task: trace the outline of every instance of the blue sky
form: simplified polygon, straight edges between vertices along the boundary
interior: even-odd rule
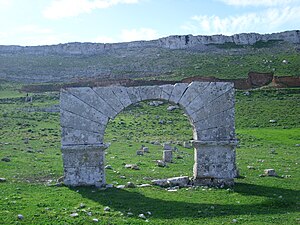
[[[74,42],[96,42],[107,43],[155,39],[171,35],[180,35],[184,34],[203,35],[221,34],[228,35],[247,32],[268,33],[300,29],[300,0],[0,0],[0,45],[41,45]]]

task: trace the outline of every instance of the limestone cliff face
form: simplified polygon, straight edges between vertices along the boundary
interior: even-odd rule
[[[30,46],[0,45],[0,54],[16,54],[14,53],[27,54],[45,55],[49,54],[70,55],[89,55],[100,54],[112,50],[138,48],[145,48],[149,47],[171,49],[196,49],[211,44],[215,44],[234,43],[238,45],[252,45],[259,41],[263,41],[280,40],[296,44],[300,44],[300,30],[294,30],[292,31],[287,31],[279,33],[268,34],[248,33],[235,34],[231,36],[219,35],[206,36],[180,35],[166,37],[150,41],[138,41],[122,43],[102,44],[104,43],[80,43],[78,42],[54,45],[36,46]]]

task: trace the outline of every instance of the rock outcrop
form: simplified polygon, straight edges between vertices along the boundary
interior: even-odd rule
[[[248,33],[235,34],[231,36],[219,35],[206,36],[200,35],[196,36],[190,35],[175,35],[149,41],[139,41],[119,43],[84,43],[76,42],[56,45],[34,46],[1,45],[0,46],[0,54],[28,54],[43,55],[47,54],[72,55],[89,55],[100,54],[109,51],[120,49],[142,48],[155,47],[153,48],[176,49],[189,49],[205,47],[205,45],[216,44],[233,43],[237,45],[252,45],[260,41],[284,41],[296,44],[300,43],[300,30],[294,30],[292,31],[288,31],[277,33],[268,34]]]

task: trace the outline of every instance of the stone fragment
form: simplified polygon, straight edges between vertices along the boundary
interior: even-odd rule
[[[159,101],[152,101],[147,104],[150,106],[158,106],[163,104],[165,102]]]
[[[276,123],[277,121],[272,119],[268,121],[271,123]]]
[[[135,164],[124,164],[126,165],[123,167],[128,168],[135,170],[139,170],[140,168]]]
[[[112,170],[113,169],[111,165],[107,165],[106,164],[105,169],[109,169]]]
[[[149,153],[149,148],[147,147],[143,147],[142,149],[145,153]]]
[[[115,186],[112,184],[106,184],[106,186],[104,187],[109,188],[113,188]]]
[[[6,162],[10,162],[12,160],[10,158],[6,157],[5,157],[1,159],[1,161]]]
[[[24,218],[25,217],[21,214],[18,214],[17,217],[19,220],[23,220]]]
[[[189,141],[185,141],[184,143],[183,141],[183,147],[186,148],[191,149],[192,147],[191,143]]]
[[[2,182],[6,182],[6,179],[4,178],[0,178],[0,184]]]
[[[166,180],[168,179],[157,179],[155,180],[151,180],[151,182],[154,186],[155,185],[162,187],[168,187],[169,185],[168,181]]]
[[[137,185],[137,187],[142,188],[147,187],[151,187],[153,185],[149,184],[140,184],[142,185]]]
[[[248,166],[246,167],[250,170],[255,170],[255,167],[253,166]]]
[[[138,217],[142,219],[146,219],[145,220],[147,219],[145,215],[143,214],[139,214]]]
[[[162,167],[166,167],[166,165],[167,165],[165,161],[161,160],[156,160],[156,162],[157,166]]]
[[[163,149],[166,150],[172,150],[172,146],[170,144],[166,143],[163,144]]]
[[[69,215],[72,217],[78,217],[80,215],[77,213],[73,213]]]
[[[172,162],[172,157],[173,151],[171,150],[164,150],[163,153],[163,161],[166,162],[170,162],[168,163]]]
[[[183,177],[178,177],[168,178],[167,181],[169,185],[170,186],[174,187],[175,186],[184,187],[188,185],[190,180],[189,181],[189,177],[187,176],[181,176]]]
[[[264,175],[267,176],[277,176],[277,175],[274,169],[265,169],[264,171]]]
[[[111,210],[110,207],[106,206],[105,208],[104,206],[104,211],[108,211],[107,212]]]
[[[98,222],[100,221],[96,218],[93,218],[92,221],[94,222]]]
[[[118,189],[124,189],[125,187],[125,185],[119,185],[115,187]]]
[[[136,155],[143,156],[144,155],[144,151],[142,150],[137,150],[136,153]]]
[[[171,105],[173,106],[168,106],[167,109],[168,111],[172,111],[176,109],[179,109],[179,106],[175,105]]]
[[[131,182],[127,182],[125,186],[127,188],[134,188],[137,186],[135,184]]]

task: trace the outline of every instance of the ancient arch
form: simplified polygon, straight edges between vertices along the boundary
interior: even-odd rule
[[[61,90],[60,97],[60,101],[62,136],[62,147],[64,171],[64,181],[66,185],[76,186],[85,185],[93,185],[100,186],[105,184],[104,157],[104,151],[108,146],[103,143],[103,139],[107,123],[126,107],[139,101],[161,99],[180,105],[188,116],[193,127],[193,143],[195,156],[195,160],[193,173],[195,185],[233,185],[233,180],[236,174],[235,157],[235,148],[236,142],[235,138],[234,115],[234,89],[232,83],[222,82],[193,82],[189,84],[185,83],[178,83],[174,85],[126,87],[121,86],[99,87],[89,88],[91,87],[69,88]]]

